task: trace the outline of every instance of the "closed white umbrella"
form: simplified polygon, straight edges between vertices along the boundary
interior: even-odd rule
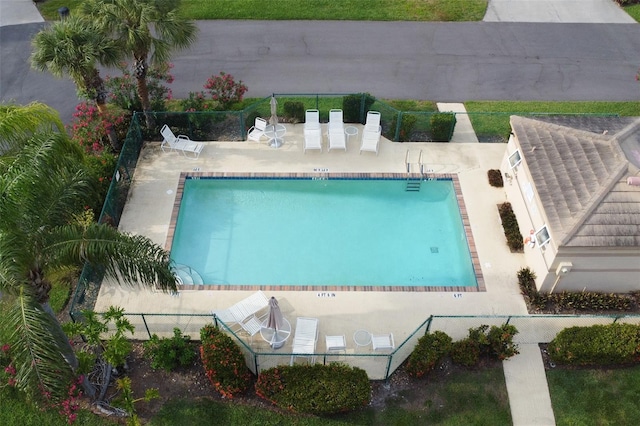
[[[270,102],[271,111],[271,116],[268,123],[274,126],[278,124],[277,109],[277,101],[275,97],[276,96],[272,96]]]
[[[271,297],[268,304],[269,306],[269,310],[267,323],[267,327],[272,329],[276,331],[283,328],[282,327],[284,320],[283,315],[281,311],[278,303],[275,297]]]

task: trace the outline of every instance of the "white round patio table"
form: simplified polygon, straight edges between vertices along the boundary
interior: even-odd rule
[[[357,136],[358,132],[358,128],[353,126],[347,126],[344,130],[347,137],[347,142],[350,141],[353,136]]]
[[[358,330],[354,333],[353,338],[354,341],[357,346],[368,346],[371,342],[371,333],[365,330]]]
[[[271,328],[267,327],[268,319],[266,319],[261,323],[260,334],[263,339],[271,345],[272,349],[278,349],[282,347],[291,334],[291,325],[289,321],[285,318],[283,318],[283,323],[281,329],[275,330]]]
[[[266,126],[264,134],[270,139],[269,145],[274,148],[279,148],[284,142],[283,137],[286,133],[286,129],[285,125],[281,124],[277,124],[275,125],[270,125]]]

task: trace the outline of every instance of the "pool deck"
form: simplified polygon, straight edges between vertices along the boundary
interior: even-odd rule
[[[429,173],[449,173],[458,175],[486,287],[485,292],[375,292],[334,291],[328,296],[315,291],[269,291],[267,295],[277,297],[287,317],[312,316],[320,319],[320,333],[352,335],[355,330],[364,328],[373,332],[392,332],[399,343],[430,315],[464,315],[527,314],[526,309],[515,279],[516,271],[524,265],[524,255],[510,253],[505,243],[496,205],[505,200],[505,191],[489,186],[486,170],[499,167],[505,148],[505,144],[397,143],[382,139],[378,156],[369,152],[359,153],[359,140],[354,137],[348,143],[348,151],[330,151],[325,150],[303,152],[302,124],[288,125],[284,145],[276,150],[264,142],[208,142],[198,160],[191,160],[178,153],[163,153],[158,142],[148,142],[143,149],[120,225],[122,231],[145,235],[160,245],[165,246],[181,172],[195,171],[210,172],[334,173],[365,172],[404,173],[406,155],[416,160],[421,150]],[[250,293],[246,291],[182,291],[178,297],[147,290],[135,292],[105,283],[99,295],[96,310],[100,311],[112,305],[123,307],[126,312],[205,313],[229,307]]]

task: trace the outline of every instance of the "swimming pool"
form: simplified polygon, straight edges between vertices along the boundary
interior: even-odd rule
[[[195,173],[184,176],[178,192],[174,214],[175,228],[167,238],[172,260],[178,264],[187,265],[201,275],[206,288],[254,288],[293,289],[444,290],[477,291],[479,268],[475,265],[467,236],[469,232],[461,216],[454,181],[452,177],[422,181],[419,191],[407,191],[406,177],[377,175],[373,178],[338,176],[298,176],[253,178],[223,175],[210,176]]]

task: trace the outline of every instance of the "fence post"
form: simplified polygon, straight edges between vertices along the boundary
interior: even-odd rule
[[[144,314],[141,314],[142,319],[146,330],[150,339],[151,339],[152,335],[151,334]]]
[[[403,115],[402,111],[398,111],[397,119],[397,123],[395,132],[394,141],[397,142],[399,141],[399,138],[401,127]]]
[[[360,115],[359,119],[360,121],[359,122],[364,124],[365,116],[365,110],[366,100],[367,96],[366,93],[362,93],[361,96]]]
[[[392,361],[395,350],[393,353],[389,354],[387,358],[388,358],[386,370],[385,375],[385,379],[386,381],[389,377],[389,373],[391,366]]]
[[[246,136],[245,131],[245,127],[244,110],[239,113],[240,118],[239,123],[240,121],[240,132],[242,140],[245,140]]]
[[[433,318],[433,315],[430,315],[428,319],[427,326],[425,330],[425,336],[428,332],[429,333]]]

